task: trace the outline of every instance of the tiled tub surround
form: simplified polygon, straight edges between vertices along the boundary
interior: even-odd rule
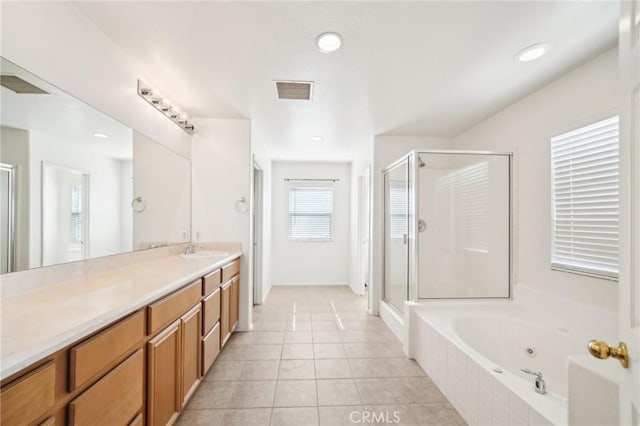
[[[499,302],[455,302],[410,305],[410,354],[435,382],[452,404],[470,425],[530,425],[567,424],[567,368],[569,356],[583,354],[588,337],[569,323],[557,318],[536,315],[520,304],[509,301]],[[545,396],[536,393],[533,388],[534,378],[520,371],[521,367],[543,372],[548,392]],[[535,355],[531,357],[526,354],[527,347],[535,348]],[[494,368],[503,370],[497,373]]]
[[[185,259],[179,255],[181,245],[91,260],[21,272],[2,277],[2,286],[11,286],[10,297],[4,293],[0,300],[1,323],[0,328],[0,379],[3,379],[110,324],[194,280],[241,255],[237,245],[211,246],[206,247],[227,250],[230,256],[222,258]],[[28,292],[16,291],[17,282],[12,275],[20,275],[27,281],[31,279]],[[40,279],[48,270],[58,277],[58,281],[47,281],[45,286]],[[83,271],[64,280],[61,270],[71,269]],[[136,260],[134,264],[129,256]]]

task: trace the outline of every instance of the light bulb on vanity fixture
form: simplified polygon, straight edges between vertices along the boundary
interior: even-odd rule
[[[159,111],[161,112],[189,134],[193,134],[194,128],[193,124],[189,122],[187,116],[177,108],[171,104],[169,100],[160,96],[159,92],[151,88],[140,80],[138,80],[138,93],[142,98]]]

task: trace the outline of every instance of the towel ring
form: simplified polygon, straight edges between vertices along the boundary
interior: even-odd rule
[[[136,212],[143,212],[146,208],[146,204],[141,196],[138,196],[131,201],[131,205],[132,209]]]
[[[236,201],[235,206],[236,210],[240,213],[246,213],[249,209],[249,207],[247,201],[245,197],[241,197],[240,199]]]

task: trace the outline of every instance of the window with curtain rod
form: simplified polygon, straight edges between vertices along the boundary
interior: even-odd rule
[[[334,184],[339,179],[301,179],[285,178],[285,181],[290,183],[288,191],[288,237],[290,241],[332,241],[333,233]]]

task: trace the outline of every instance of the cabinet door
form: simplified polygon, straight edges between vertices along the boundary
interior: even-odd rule
[[[179,414],[181,399],[180,390],[181,338],[180,334],[181,326],[181,320],[177,320],[148,342],[147,346],[148,352],[148,411],[147,416],[149,425],[165,425],[173,422]]]
[[[200,381],[200,356],[201,324],[202,312],[200,302],[195,307],[188,312],[181,318],[182,358],[182,406],[184,407]]]
[[[230,294],[230,332],[233,332],[237,326],[239,314],[239,275],[233,278],[231,285]]]
[[[230,294],[231,290],[230,290],[232,282],[230,281],[222,285],[221,292],[221,305],[220,326],[221,346],[224,346],[230,334],[230,319]]]

